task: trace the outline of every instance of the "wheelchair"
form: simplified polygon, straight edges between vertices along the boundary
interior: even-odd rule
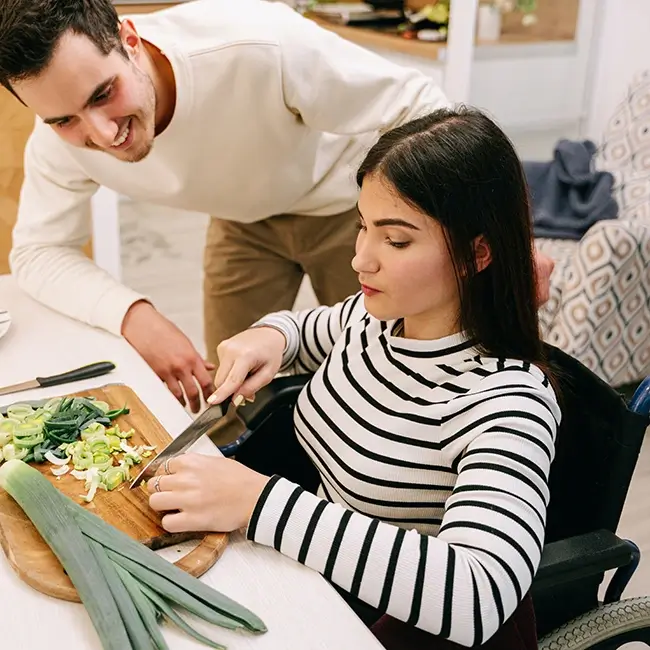
[[[556,442],[556,456],[550,474],[550,502],[547,514],[546,540],[541,562],[531,589],[535,610],[540,650],[615,650],[630,642],[641,642],[650,646],[650,597],[620,599],[640,562],[640,550],[632,541],[620,539],[616,532],[647,427],[650,423],[650,376],[640,385],[629,402],[578,361],[555,347],[547,345],[550,362],[560,384],[563,416]],[[318,475],[293,433],[293,408],[299,393],[309,380],[309,375],[280,376],[257,394],[254,402],[241,407],[237,414],[247,429],[237,440],[219,448],[225,457],[233,457],[262,473],[278,473],[308,489],[318,484]],[[599,589],[609,571],[615,571],[606,586],[603,601],[599,600]],[[254,435],[263,430],[267,435]]]

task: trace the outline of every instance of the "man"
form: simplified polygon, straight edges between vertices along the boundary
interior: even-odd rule
[[[304,272],[309,274],[320,302],[331,304],[359,289],[350,264],[356,234],[354,166],[381,132],[447,103],[442,91],[425,75],[393,64],[326,31],[284,5],[256,0],[204,0],[120,21],[110,0],[4,0],[0,8],[0,82],[39,117],[25,151],[25,175],[10,261],[17,283],[35,298],[60,312],[125,337],[180,400],[199,410],[201,394],[210,394],[217,344],[245,328],[267,312],[291,307]],[[208,360],[204,360],[187,338],[143,296],[115,281],[80,252],[92,232],[86,203],[101,184],[138,200],[211,214],[205,254],[204,315]]]

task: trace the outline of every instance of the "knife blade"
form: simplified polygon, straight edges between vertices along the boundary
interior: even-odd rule
[[[130,489],[134,489],[140,485],[142,481],[151,478],[156,472],[159,466],[168,459],[181,454],[186,451],[205,434],[212,430],[215,424],[226,414],[230,399],[220,404],[210,406],[198,417],[177,437],[171,442],[154,458],[146,466],[130,484]]]
[[[103,375],[112,371],[117,367],[112,362],[104,361],[94,363],[55,375],[43,377],[37,377],[31,380],[7,386],[0,388],[0,396],[36,388],[54,386],[91,378]]]

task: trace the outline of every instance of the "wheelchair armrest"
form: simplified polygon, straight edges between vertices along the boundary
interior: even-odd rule
[[[544,547],[540,565],[533,584],[536,591],[540,591],[601,573],[627,565],[633,561],[634,549],[629,543],[619,538],[608,530],[600,530],[589,533],[550,543]]]
[[[635,412],[646,416],[650,415],[650,376],[644,379],[639,385],[636,390],[628,405],[629,409]]]
[[[287,406],[292,407],[295,403],[300,392],[313,376],[309,374],[302,374],[277,378],[256,393],[254,402],[243,405],[237,409],[237,416],[249,430],[253,431],[261,426],[263,422],[271,416],[273,412],[282,407]]]

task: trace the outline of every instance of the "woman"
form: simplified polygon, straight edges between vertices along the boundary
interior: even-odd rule
[[[335,307],[273,314],[221,345],[214,402],[239,394],[250,397],[282,368],[316,373],[300,396],[295,412],[296,435],[321,476],[317,496],[283,478],[263,476],[235,461],[191,455],[173,459],[149,484],[151,507],[161,511],[178,510],[162,519],[168,531],[246,529],[250,540],[273,547],[318,571],[344,591],[386,614],[375,629],[386,647],[436,648],[479,645],[507,650],[536,649],[534,617],[527,594],[540,559],[549,494],[547,484],[560,412],[546,367],[537,319],[531,225],[525,180],[514,148],[500,129],[479,111],[443,109],[385,134],[371,150],[358,171],[360,230],[353,264],[363,291]]]

